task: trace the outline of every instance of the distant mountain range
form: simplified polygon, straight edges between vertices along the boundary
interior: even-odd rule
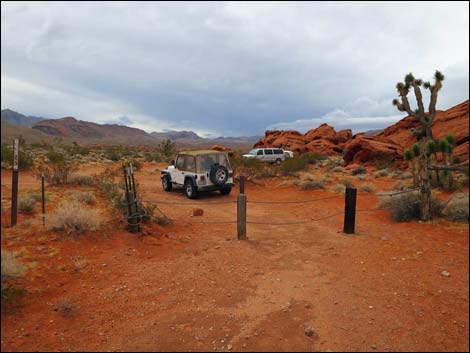
[[[246,137],[230,137],[204,138],[191,131],[169,131],[148,133],[140,129],[118,124],[101,124],[77,119],[73,117],[67,117],[55,119],[47,119],[24,115],[9,109],[1,110],[2,131],[1,136],[2,143],[10,143],[13,138],[20,135],[28,142],[38,142],[42,140],[51,140],[55,137],[60,137],[65,141],[89,144],[112,145],[116,144],[131,145],[155,145],[166,139],[174,140],[180,148],[203,148],[218,144],[237,149],[249,149],[260,136]]]
[[[40,117],[30,116],[26,116],[24,115],[9,109],[3,109],[5,110],[1,110],[1,120],[9,122],[11,124],[24,126],[28,126],[30,127],[39,122],[46,119]]]

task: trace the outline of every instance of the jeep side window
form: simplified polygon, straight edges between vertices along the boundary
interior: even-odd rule
[[[230,169],[230,165],[227,156],[224,154],[219,154],[218,157],[218,162],[219,164],[224,166]]]
[[[193,172],[197,171],[195,170],[196,168],[195,158],[194,156],[186,155],[185,157],[185,161],[184,170],[186,171]]]
[[[184,170],[184,155],[179,155],[177,158],[177,159],[175,167],[180,170]]]
[[[263,155],[263,150],[258,150],[257,155]]]

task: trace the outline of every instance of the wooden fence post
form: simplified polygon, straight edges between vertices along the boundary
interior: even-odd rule
[[[245,192],[244,187],[244,176],[240,176],[240,190],[239,194],[237,198],[237,228],[238,240],[247,240],[246,233],[246,215],[247,197],[244,192]]]
[[[17,216],[18,194],[18,184],[19,162],[19,139],[15,139],[13,149],[13,161],[12,184],[12,188],[11,211],[11,227],[15,226],[17,223]]]
[[[354,188],[346,188],[345,201],[344,227],[343,232],[347,234],[354,234],[355,230],[355,221],[357,190]]]
[[[41,173],[41,185],[42,203],[42,221],[44,227],[45,225],[45,182],[44,184],[45,178],[44,173]]]

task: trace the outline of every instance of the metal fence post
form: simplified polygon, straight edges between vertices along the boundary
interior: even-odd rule
[[[347,234],[354,234],[355,230],[355,220],[356,206],[357,190],[354,188],[346,188],[345,201],[344,227],[343,232]]]
[[[45,225],[45,182],[44,184],[45,178],[44,173],[41,173],[41,185],[42,203],[42,221],[44,227]]]
[[[15,226],[17,223],[17,216],[18,194],[18,184],[19,162],[19,139],[15,139],[13,149],[13,161],[12,184],[12,188],[11,211],[11,227]]]
[[[247,197],[244,192],[244,176],[240,176],[240,192],[237,198],[237,230],[238,240],[247,240],[246,233],[246,213]]]

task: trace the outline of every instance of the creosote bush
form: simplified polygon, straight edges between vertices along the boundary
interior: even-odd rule
[[[398,181],[393,185],[391,189],[395,191],[403,191],[409,189],[408,184],[404,181]]]
[[[324,189],[324,183],[323,179],[314,179],[312,180],[304,180],[300,182],[300,187],[302,190],[315,189]]]
[[[347,188],[354,188],[354,184],[349,180],[348,179],[344,179],[341,181],[341,185],[342,184]]]
[[[12,287],[8,281],[14,278],[23,276],[25,269],[22,263],[17,260],[12,252],[7,250],[1,249],[1,296],[2,302],[10,302],[21,296],[25,295],[25,290]]]
[[[307,170],[309,164],[308,159],[302,156],[294,156],[293,158],[289,158],[284,161],[281,165],[281,170],[284,175],[292,175],[297,172]]]
[[[34,198],[30,196],[27,196],[19,198],[18,203],[18,209],[22,212],[32,212],[35,210],[36,202],[35,198]]]
[[[80,234],[89,231],[96,231],[100,226],[102,222],[102,216],[98,210],[85,208],[77,202],[65,201],[59,205],[54,214],[50,218],[51,229],[55,231],[60,231],[69,234]]]
[[[379,197],[379,207],[389,209],[393,221],[402,222],[410,221],[414,219],[418,220],[421,219],[421,197],[418,191],[411,192],[395,195]],[[443,203],[434,195],[432,195],[431,204],[431,214],[436,217],[442,213]]]

